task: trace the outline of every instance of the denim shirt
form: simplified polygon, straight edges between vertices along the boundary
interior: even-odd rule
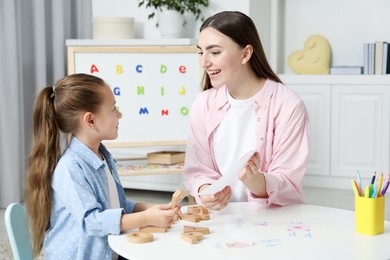
[[[45,235],[44,246],[44,259],[111,259],[112,251],[108,244],[108,234],[120,234],[120,223],[122,212],[133,213],[136,202],[127,200],[120,182],[116,168],[116,162],[106,148],[101,144],[98,151],[104,156],[115,180],[121,209],[109,209],[110,202],[108,186],[108,182],[103,163],[96,154],[76,137],[72,137],[70,144],[61,157],[52,176],[52,205],[50,221]]]

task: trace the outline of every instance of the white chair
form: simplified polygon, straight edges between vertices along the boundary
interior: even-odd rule
[[[5,224],[7,232],[13,255],[16,260],[28,260],[33,259],[32,249],[32,245],[26,215],[24,207],[18,203],[14,203],[9,205],[6,209],[5,214]]]

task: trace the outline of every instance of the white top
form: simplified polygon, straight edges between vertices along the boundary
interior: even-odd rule
[[[340,259],[388,259],[390,255],[390,222],[385,221],[383,234],[373,236],[356,233],[355,224],[355,212],[347,210],[303,204],[298,204],[281,207],[272,207],[266,208],[254,202],[232,202],[222,211],[210,212],[210,220],[195,223],[182,220],[178,221],[165,233],[153,233],[154,241],[142,244],[129,243],[126,239],[126,234],[108,236],[108,242],[111,248],[125,258],[136,260],[156,259],[156,255],[160,259],[180,260],[219,259],[229,260],[243,259],[247,260],[270,259],[315,259],[319,260]],[[184,226],[191,226],[208,227],[211,234],[204,235],[203,239],[196,244],[189,244],[180,238]],[[182,207],[182,212],[186,213],[186,207]],[[137,228],[129,232],[137,232]]]
[[[105,166],[105,170],[108,181],[109,194],[110,198],[110,208],[112,209],[116,208],[120,208],[120,206],[117,188],[111,172],[109,168],[105,159],[103,159],[103,162]]]
[[[249,151],[255,149],[255,140],[256,136],[255,132],[256,126],[256,117],[253,105],[257,95],[255,95],[249,99],[241,100],[234,99],[227,91],[227,96],[231,106],[227,112],[225,117],[216,130],[214,138],[214,154],[219,169],[222,175],[230,170],[229,169],[235,168],[234,164],[238,162],[241,157]],[[232,193],[231,201],[247,201],[247,196],[245,192],[245,187],[241,181],[237,178],[231,183]]]

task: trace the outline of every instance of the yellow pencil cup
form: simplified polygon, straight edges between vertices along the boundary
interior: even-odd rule
[[[365,197],[355,196],[355,204],[356,226],[356,232],[362,234],[371,235],[375,235],[380,234],[384,232],[384,212],[385,198],[384,196],[377,198],[369,198]]]

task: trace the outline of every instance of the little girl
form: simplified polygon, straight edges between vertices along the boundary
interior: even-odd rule
[[[29,217],[32,234],[34,256],[38,255],[44,247],[44,259],[112,259],[112,253],[107,240],[109,234],[118,234],[122,231],[149,225],[164,227],[170,225],[180,208],[170,209],[170,204],[158,205],[134,202],[126,199],[115,165],[116,161],[105,147],[101,144],[102,140],[111,140],[117,138],[119,121],[122,115],[116,108],[114,96],[110,88],[102,79],[86,74],[74,74],[59,80],[55,85],[42,89],[35,101],[33,116],[33,142],[28,161],[28,172],[26,182],[26,207]],[[67,148],[61,155],[60,142],[60,133],[71,133],[71,138]]]

